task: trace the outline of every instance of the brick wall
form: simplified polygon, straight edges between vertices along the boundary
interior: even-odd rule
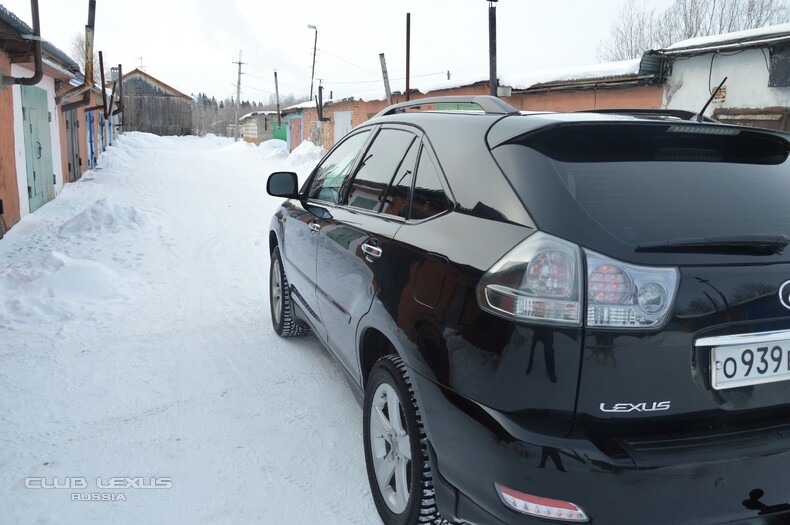
[[[19,195],[14,150],[15,144],[13,120],[13,102],[11,86],[0,85],[0,136],[0,198],[3,202],[4,208],[4,220],[9,228],[20,220],[20,214]],[[8,56],[0,49],[0,75],[10,75],[10,61]]]
[[[632,87],[567,91],[554,91],[550,92],[521,94],[503,98],[508,103],[521,110],[546,111],[577,111],[595,109],[608,109],[631,108],[656,109],[662,108],[663,88],[656,86],[634,86]]]

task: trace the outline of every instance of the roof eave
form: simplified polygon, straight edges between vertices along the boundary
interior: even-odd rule
[[[610,89],[614,88],[653,85],[658,83],[659,77],[656,75],[630,75],[625,77],[621,77],[601,79],[590,79],[553,82],[537,84],[524,89],[512,88],[512,94],[525,94],[555,91],[581,90],[592,89],[606,88]]]
[[[790,34],[782,34],[780,35],[770,35],[757,39],[752,38],[732,41],[713,43],[701,46],[692,46],[680,48],[651,50],[647,53],[651,54],[670,57],[674,56],[697,55],[751,48],[767,47],[773,45],[786,43],[790,42]]]

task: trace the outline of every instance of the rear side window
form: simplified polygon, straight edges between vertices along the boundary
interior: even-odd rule
[[[415,220],[424,219],[440,214],[449,208],[449,201],[440,180],[439,172],[427,149],[423,147],[419,160],[412,199],[410,218]]]
[[[415,135],[405,131],[393,129],[383,129],[376,137],[365,154],[351,186],[347,202],[349,206],[371,210],[378,210],[383,199],[384,194],[412,144],[416,139]]]
[[[419,141],[415,140],[411,145],[401,164],[395,174],[383,203],[381,212],[385,214],[408,218],[409,213],[411,189],[413,182],[415,166],[419,149]]]
[[[365,130],[350,137],[335,148],[324,160],[318,169],[311,183],[308,194],[309,198],[335,204],[339,203],[341,188],[351,172],[354,162],[369,136],[369,131]]]

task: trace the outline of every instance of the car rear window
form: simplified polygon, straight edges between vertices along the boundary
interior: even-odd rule
[[[629,245],[692,238],[755,234],[790,234],[790,172],[788,164],[788,142],[778,135],[727,127],[644,123],[640,125],[567,125],[542,133],[528,134],[492,151],[539,228],[588,246],[600,230]]]

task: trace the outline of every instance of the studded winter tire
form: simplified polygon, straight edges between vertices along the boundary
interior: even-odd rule
[[[275,247],[271,255],[270,278],[270,305],[272,324],[276,333],[283,337],[291,337],[304,335],[310,332],[308,327],[294,316],[292,308],[292,299],[288,283],[283,266],[279,247]]]
[[[399,357],[390,355],[382,358],[373,366],[368,382],[363,407],[363,429],[365,454],[368,478],[375,503],[384,525],[409,525],[446,523],[441,519],[436,508],[430,461],[427,450],[428,446],[416,400],[404,365]]]

